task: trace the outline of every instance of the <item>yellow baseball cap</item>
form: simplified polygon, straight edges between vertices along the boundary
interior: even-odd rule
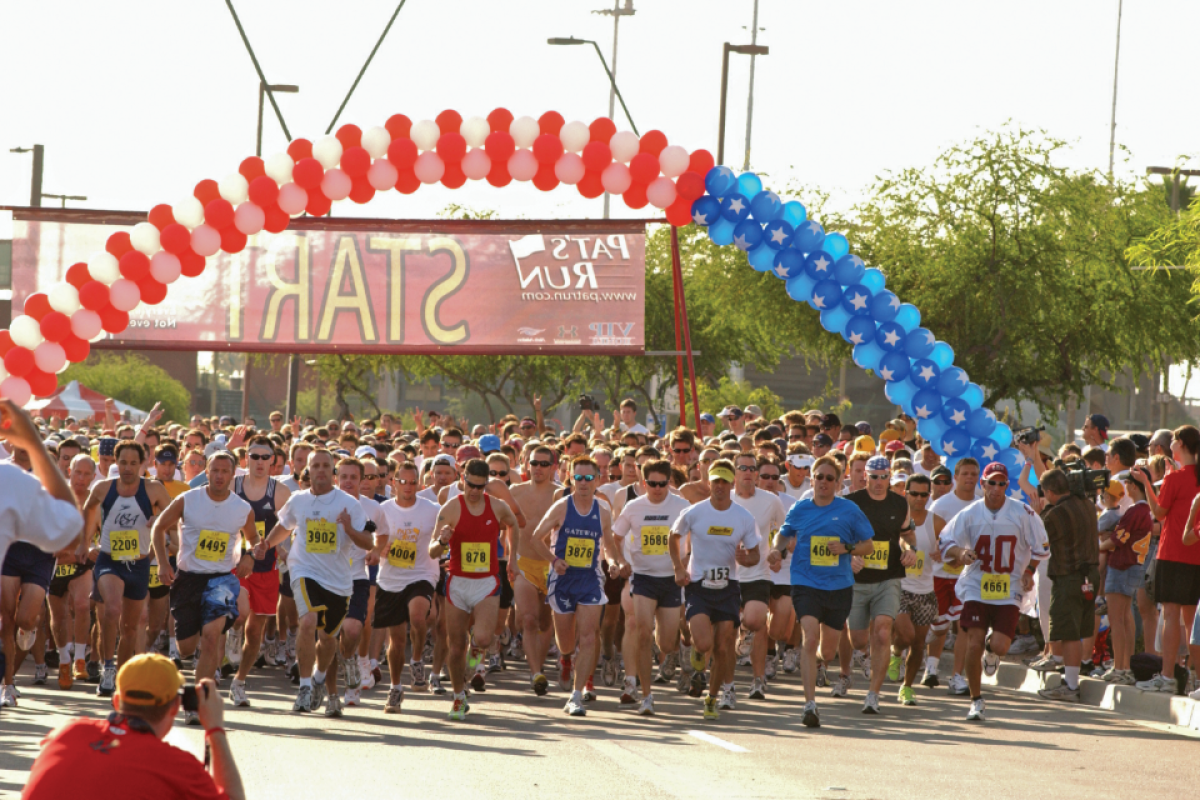
[[[171,660],[161,654],[142,654],[134,657],[124,664],[117,674],[116,688],[124,705],[144,705],[148,706],[165,705],[177,696],[184,683],[184,677]]]
[[[876,445],[874,439],[868,435],[863,435],[858,437],[854,441],[854,450],[863,452],[874,453],[876,450]]]
[[[735,477],[733,471],[727,467],[722,465],[717,465],[709,469],[708,475],[710,480],[717,479],[726,481],[730,483],[734,483]]]
[[[1111,497],[1118,500],[1124,497],[1125,491],[1121,482],[1117,480],[1110,480],[1106,490]]]
[[[882,431],[879,437],[881,443],[882,442],[887,441],[902,440],[903,436],[899,431],[889,428]]]

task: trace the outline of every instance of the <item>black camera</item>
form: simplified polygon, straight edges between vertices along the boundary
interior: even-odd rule
[[[1026,445],[1035,445],[1039,443],[1041,435],[1045,428],[1043,427],[1025,427],[1013,432],[1013,439],[1015,443]]]
[[[578,400],[581,410],[586,411],[594,411],[598,409],[595,400],[591,395],[583,394],[579,396]]]
[[[1093,470],[1087,468],[1083,460],[1065,462],[1061,459],[1056,459],[1053,466],[1060,470],[1066,475],[1070,493],[1088,499],[1092,499],[1101,491],[1108,487],[1111,475],[1110,471],[1106,469]]]
[[[187,685],[180,690],[181,705],[184,711],[190,712],[194,712],[198,711],[199,703],[199,699],[196,685]]]

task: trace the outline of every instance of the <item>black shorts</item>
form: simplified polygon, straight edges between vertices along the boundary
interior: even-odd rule
[[[337,635],[346,617],[350,598],[333,593],[311,578],[298,578],[292,583],[293,595],[296,603],[298,615],[301,619],[311,612],[317,613],[317,628],[332,637]]]
[[[444,598],[446,595],[446,583],[447,577],[446,562],[441,562],[439,565],[439,578],[435,588],[435,593],[439,596]]]
[[[772,583],[770,596],[773,601],[785,597],[790,597],[791,595],[792,586],[788,584],[776,584]]]
[[[66,597],[71,582],[91,571],[93,565],[89,562],[82,565],[76,564],[56,565],[54,576],[51,580],[49,587],[49,594],[54,597]]]
[[[227,572],[205,573],[180,570],[176,575],[170,589],[170,608],[175,620],[175,631],[177,640],[188,639],[201,633],[204,627],[217,619],[224,618],[222,633],[227,632],[233,625],[239,614],[237,601],[242,588],[235,574]]]
[[[508,560],[499,560],[499,571],[498,575],[500,583],[499,609],[507,609],[513,606],[514,593],[512,586],[509,580],[507,569]]]
[[[346,614],[347,618],[356,620],[361,623],[365,623],[367,616],[371,586],[370,580],[366,579],[353,580],[353,588]]]
[[[372,624],[375,629],[383,629],[410,623],[409,603],[415,598],[424,597],[431,605],[433,602],[434,587],[430,582],[421,580],[409,585],[399,592],[392,592],[377,587],[376,599]]]
[[[169,595],[170,587],[164,585],[158,577],[158,565],[151,565],[150,570],[149,599],[153,600],[157,600]],[[176,565],[176,557],[171,555],[168,559],[173,569]]]
[[[627,581],[625,577],[612,578],[608,576],[607,567],[605,567],[605,578],[604,591],[607,605],[612,605],[619,604]]]
[[[0,573],[5,577],[15,577],[20,579],[21,584],[35,584],[47,591],[54,576],[56,559],[54,553],[47,553],[28,543],[18,541],[11,545],[0,569]]]
[[[732,622],[736,627],[740,622],[740,595],[738,582],[731,579],[723,589],[712,589],[702,586],[699,581],[688,584],[685,588],[686,619],[690,620],[697,615],[707,616],[712,624],[723,622]]]
[[[744,607],[746,603],[754,601],[769,605],[771,594],[771,589],[773,585],[770,580],[758,580],[752,581],[740,582],[740,598],[741,606]]]
[[[853,586],[838,589],[824,590],[806,586],[791,586],[791,594],[798,621],[807,616],[817,619],[821,624],[839,631],[844,628],[853,604]]]
[[[294,595],[291,583],[290,582],[290,573],[281,569],[279,573],[280,587],[280,595],[283,596],[294,599]]]
[[[674,577],[661,577],[637,574],[630,576],[631,595],[636,596],[642,596],[655,600],[659,608],[677,608],[681,606],[683,601],[683,590],[675,581]]]
[[[1154,575],[1154,598],[1157,603],[1171,603],[1194,607],[1200,602],[1200,565],[1193,565],[1180,562],[1164,561],[1160,559],[1156,563]]]

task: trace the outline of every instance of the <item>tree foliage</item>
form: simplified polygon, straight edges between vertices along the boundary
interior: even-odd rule
[[[162,403],[163,419],[168,421],[187,422],[192,397],[183,384],[141,355],[98,351],[83,362],[73,364],[59,376],[59,387],[75,380],[84,386],[145,411],[150,411],[156,402]]]

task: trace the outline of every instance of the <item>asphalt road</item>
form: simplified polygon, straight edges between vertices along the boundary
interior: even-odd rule
[[[250,797],[449,797],[504,798],[556,797],[617,799],[659,796],[739,798],[918,798],[922,800],[1051,792],[1055,797],[1188,796],[1195,792],[1197,734],[1169,726],[1133,722],[1097,709],[1048,703],[1007,690],[986,691],[987,722],[967,723],[965,698],[951,698],[944,689],[917,688],[917,707],[899,707],[889,683],[879,717],[861,714],[865,683],[859,675],[848,699],[834,700],[819,692],[823,728],[812,732],[799,723],[799,676],[778,675],[767,701],[746,701],[745,669],[739,671],[739,706],[714,723],[701,720],[700,701],[676,693],[673,686],[657,687],[655,718],[641,718],[617,705],[618,689],[602,687],[586,718],[568,718],[562,710],[566,694],[556,690],[541,699],[529,692],[523,663],[495,676],[487,692],[475,695],[466,723],[448,722],[449,698],[406,692],[403,715],[383,715],[384,689],[367,692],[364,707],[349,709],[341,719],[291,713],[295,690],[277,667],[250,676],[251,709],[226,709],[226,726]],[[103,715],[109,701],[95,696],[89,683],[63,693],[55,684],[33,688],[28,667],[16,680],[22,693],[19,708],[0,711],[0,797],[18,796],[43,735],[76,715]],[[169,740],[197,754],[203,746],[201,730],[176,726]],[[87,799],[87,776],[80,776],[79,800]]]

